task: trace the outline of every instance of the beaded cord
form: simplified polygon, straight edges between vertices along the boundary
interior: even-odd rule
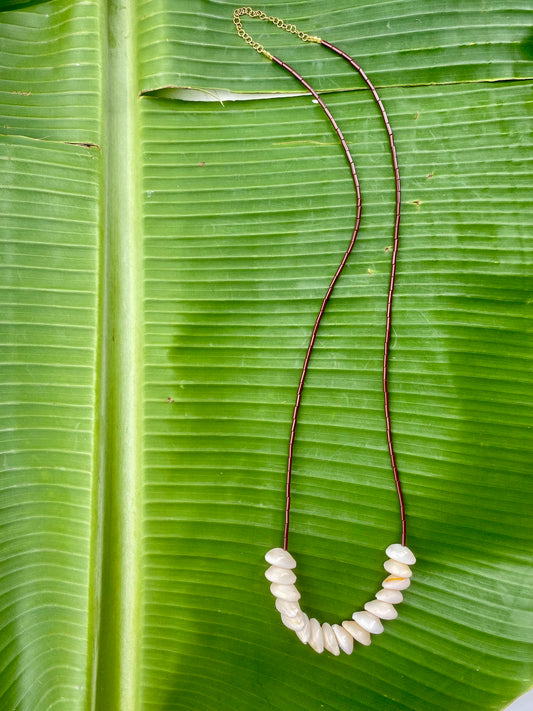
[[[289,441],[286,480],[286,497],[283,548],[273,548],[264,557],[272,566],[264,573],[271,584],[271,591],[276,598],[276,607],[280,613],[283,624],[296,632],[299,638],[320,653],[324,648],[337,656],[341,650],[348,654],[352,653],[354,640],[365,645],[370,644],[370,635],[383,632],[382,619],[393,619],[398,615],[393,605],[403,600],[401,591],[410,585],[411,571],[409,567],[417,561],[406,544],[406,527],[405,504],[392,439],[388,385],[388,362],[390,347],[392,306],[397,264],[401,207],[401,189],[399,169],[393,133],[386,111],[374,85],[363,70],[352,57],[328,41],[298,30],[296,26],[276,17],[250,7],[242,7],[235,10],[233,20],[239,36],[256,51],[288,72],[310,93],[323,110],[339,140],[348,162],[355,190],[356,202],[355,225],[347,248],[324,296],[312,330],[299,381],[292,418]],[[343,134],[326,104],[310,84],[288,64],[269,52],[246,32],[240,19],[244,16],[267,21],[307,42],[318,43],[340,56],[363,78],[379,108],[388,137],[394,174],[396,203],[390,276],[387,302],[382,384],[384,396],[384,411],[389,455],[398,498],[401,522],[401,543],[389,546],[386,551],[389,558],[383,566],[390,574],[383,582],[383,587],[376,595],[376,599],[365,604],[365,609],[354,613],[351,620],[332,625],[309,618],[299,607],[300,594],[294,585],[296,577],[292,570],[297,563],[288,551],[290,517],[292,466],[296,429],[303,388],[318,329],[329,298],[355,244],[361,223],[362,205],[360,186],[355,164]]]

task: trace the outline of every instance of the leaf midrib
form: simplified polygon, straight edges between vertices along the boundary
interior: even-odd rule
[[[91,578],[89,606],[87,709],[135,710],[139,704],[140,577],[142,449],[142,290],[141,249],[138,189],[139,174],[135,160],[139,142],[134,0],[109,0],[102,5],[101,26],[102,105],[101,110],[103,170],[101,177],[101,247],[99,303],[99,355],[95,417],[95,476],[93,484],[91,559]]]

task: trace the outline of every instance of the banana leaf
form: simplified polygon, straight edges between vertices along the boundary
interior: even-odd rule
[[[320,711],[499,711],[533,684],[533,482],[531,477],[533,145],[533,43],[531,6],[513,0],[325,2],[275,2],[263,9],[339,45],[359,62],[378,86],[396,138],[402,181],[402,217],[389,378],[393,435],[407,505],[408,543],[419,559],[396,621],[350,656],[318,655],[281,624],[264,576],[264,552],[282,542],[286,456],[292,410],[305,349],[320,301],[348,243],[355,214],[353,186],[338,140],[318,107],[289,76],[244,45],[232,26],[233,3],[223,0],[52,0],[33,2],[0,1],[1,404],[2,471],[0,481],[0,707],[8,711]],[[394,215],[394,183],[383,125],[370,94],[342,60],[264,23],[247,21],[247,31],[299,71],[321,92],[351,146],[361,181],[364,216],[357,244],[324,314],[303,395],[295,447],[290,541],[306,612],[330,623],[351,617],[380,587],[385,547],[399,538],[399,513],[387,450],[381,386],[383,341]]]

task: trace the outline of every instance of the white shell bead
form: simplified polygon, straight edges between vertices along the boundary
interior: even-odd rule
[[[403,578],[395,576],[388,576],[382,583],[383,588],[387,589],[398,590],[404,590],[410,586],[410,578]]]
[[[403,602],[403,595],[399,590],[389,589],[382,588],[376,595],[376,599],[385,602],[392,604],[397,604]]]
[[[323,635],[322,628],[320,624],[316,618],[311,618],[309,622],[310,628],[310,634],[309,645],[318,653],[322,653],[324,649],[324,640]]]
[[[292,584],[296,582],[296,576],[292,570],[286,568],[282,568],[277,566],[271,566],[265,571],[265,576],[270,582],[274,582],[284,584]]]
[[[284,625],[288,628],[295,631],[303,629],[305,625],[305,618],[303,617],[303,613],[299,612],[296,616],[288,617],[281,613],[281,620]]]
[[[369,632],[361,627],[358,623],[352,620],[342,621],[342,627],[358,642],[366,646],[371,645],[371,638]]]
[[[270,564],[281,568],[290,569],[296,567],[296,562],[292,555],[287,551],[281,548],[274,548],[269,550],[265,556],[265,560]]]
[[[322,630],[324,641],[324,648],[335,656],[339,656],[340,652],[339,646],[334,632],[330,624],[326,622],[322,624]]]
[[[304,619],[304,625],[301,629],[295,630],[296,633],[300,640],[305,644],[309,643],[310,635],[310,629],[309,618],[305,612],[301,612],[301,614]]]
[[[297,588],[293,585],[288,585],[277,583],[272,583],[270,586],[271,593],[276,597],[284,600],[291,601],[295,601],[299,600],[301,596]]]
[[[338,644],[341,650],[348,655],[352,654],[353,650],[354,642],[354,638],[342,627],[337,624],[333,624],[332,629],[337,639]]]
[[[396,610],[393,605],[387,602],[380,601],[376,599],[366,603],[364,606],[365,610],[373,614],[381,619],[387,620],[391,620],[397,618],[398,614]]]
[[[280,598],[276,598],[275,605],[277,610],[282,614],[287,617],[293,617],[301,612],[300,607],[298,602],[285,600]]]
[[[364,629],[373,634],[379,634],[383,632],[384,628],[379,618],[375,615],[367,611],[358,611],[352,614],[353,620],[359,624]]]
[[[408,578],[412,576],[412,572],[408,565],[394,560],[395,559],[389,559],[384,563],[384,567],[386,571],[395,576],[404,578]]]
[[[387,547],[386,551],[386,555],[395,560],[399,562],[404,563],[408,565],[413,565],[416,563],[416,559],[414,555],[410,549],[406,546],[399,544],[392,544]]]

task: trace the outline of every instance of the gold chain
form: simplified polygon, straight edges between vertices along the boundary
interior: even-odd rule
[[[233,22],[237,30],[238,35],[255,50],[259,53],[271,59],[272,55],[259,43],[254,40],[245,30],[242,24],[241,17],[245,15],[262,20],[265,20],[272,23],[279,28],[295,35],[303,41],[320,43],[321,39],[298,30],[294,24],[287,24],[280,18],[273,16],[269,16],[264,12],[260,10],[255,10],[250,7],[242,7],[234,10]]]

